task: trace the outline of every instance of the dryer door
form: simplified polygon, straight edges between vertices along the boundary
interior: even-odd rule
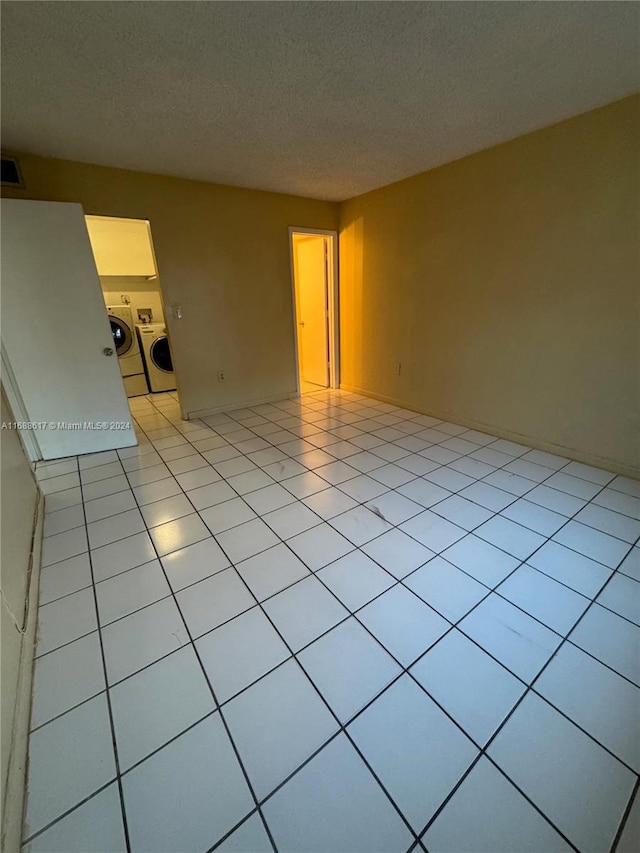
[[[133,341],[133,337],[132,332],[126,322],[119,318],[113,315],[109,315],[109,319],[114,342],[118,357],[124,356],[131,348]]]
[[[150,354],[153,364],[160,370],[167,373],[173,372],[173,367],[171,354],[168,339],[166,335],[162,335],[154,340],[150,349]]]

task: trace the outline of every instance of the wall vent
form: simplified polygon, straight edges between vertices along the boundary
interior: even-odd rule
[[[14,157],[2,154],[1,158],[0,173],[1,184],[4,185],[18,187],[24,187],[18,160]]]

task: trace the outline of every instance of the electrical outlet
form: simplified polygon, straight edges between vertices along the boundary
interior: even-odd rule
[[[226,371],[224,370],[220,370],[217,372],[217,376],[218,382],[222,383],[226,381]]]
[[[402,364],[399,362],[395,362],[394,368],[395,370],[395,374],[400,376],[402,368]]]

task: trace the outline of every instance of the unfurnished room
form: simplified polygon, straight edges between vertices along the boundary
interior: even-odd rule
[[[4,0],[1,4],[1,605],[1,849],[7,853],[633,853],[640,847],[640,6],[634,2],[284,2]]]

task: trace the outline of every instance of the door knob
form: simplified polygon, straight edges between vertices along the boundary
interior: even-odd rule
[[[103,354],[106,356],[112,356],[114,351],[111,347],[105,347],[103,350]]]
[[[299,321],[299,325],[304,327],[305,324],[304,321]]]

